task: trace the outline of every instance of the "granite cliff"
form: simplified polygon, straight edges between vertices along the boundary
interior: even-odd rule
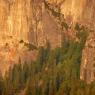
[[[95,13],[94,15],[95,9],[95,1],[93,0],[0,0],[0,65],[0,69],[4,68],[3,69],[4,72],[11,64],[17,63],[20,57],[23,61],[23,59],[27,59],[27,61],[31,61],[33,58],[34,53],[36,57],[35,51],[28,51],[27,47],[23,44],[19,43],[22,42],[35,45],[37,47],[41,46],[45,46],[45,45],[48,40],[51,44],[52,48],[54,48],[60,46],[62,39],[63,36],[67,38],[71,38],[76,39],[75,34],[76,31],[73,28],[74,24],[77,22],[87,26],[88,27],[92,29],[94,29],[95,25],[94,20],[95,22]],[[71,26],[73,27],[67,30],[66,26],[65,28],[60,25],[65,24],[65,27],[68,23],[68,27]],[[84,52],[87,54],[86,52],[87,48],[85,48],[83,52],[84,54]],[[85,59],[83,54],[83,64]],[[4,63],[3,66],[1,63]],[[89,42],[88,39],[87,42]],[[5,64],[8,63],[10,64]]]

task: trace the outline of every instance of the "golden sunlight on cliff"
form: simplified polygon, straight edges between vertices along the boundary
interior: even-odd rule
[[[10,16],[8,16],[8,21],[7,19],[8,27],[8,31],[10,31],[9,35],[12,35],[13,28],[13,24],[12,17]]]
[[[16,63],[19,58],[20,55],[25,55],[27,48],[23,46],[25,45],[18,43],[22,40],[27,43],[31,43],[34,45],[39,46],[43,46],[45,45],[47,40],[49,40],[49,41],[53,47],[59,46],[61,42],[61,36],[62,36],[60,32],[61,31],[59,26],[57,24],[56,20],[47,10],[44,6],[43,0],[0,0],[0,54],[1,60],[0,58],[1,63],[5,63],[10,62],[11,64],[14,60]],[[85,22],[86,24],[90,23],[91,25],[95,25],[94,20],[95,22],[95,1],[93,0],[46,0],[47,3],[49,3],[49,7],[54,8],[56,8],[53,10],[60,9],[61,9],[61,13],[64,14],[64,15],[66,22],[68,18],[71,18],[71,22],[77,22],[77,21],[81,22]],[[69,33],[70,34],[72,31]],[[24,57],[23,59],[25,59]],[[3,58],[3,62],[2,60]]]
[[[69,15],[71,15],[73,17],[73,21],[76,22],[76,21],[80,21],[83,15],[82,14],[84,11],[84,5],[85,7],[86,0],[65,0],[65,1],[62,6],[61,8],[62,12],[63,14],[64,12],[65,17]]]

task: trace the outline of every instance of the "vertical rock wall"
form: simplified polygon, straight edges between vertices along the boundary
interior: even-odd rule
[[[33,42],[35,44],[39,43],[39,45],[41,40],[41,44],[44,43],[43,39],[45,39],[44,31],[43,30],[43,26],[45,22],[40,21],[43,19],[42,14],[43,16],[42,9],[42,0],[0,0],[0,33],[2,36],[1,35],[0,39],[6,39],[11,36],[17,39],[24,39],[22,40]],[[52,0],[48,0],[48,2],[51,2],[53,4],[59,3],[58,4],[61,5],[61,12],[65,15],[65,18],[71,15],[72,17],[73,22],[75,22],[79,21],[84,23],[89,24],[94,26],[93,22],[95,19],[95,13],[94,15],[95,9],[95,1],[93,0],[58,0],[60,1]],[[61,1],[63,3],[61,4],[60,3]],[[48,34],[47,32],[46,34]],[[46,22],[47,24],[47,21]],[[37,32],[38,31],[40,32]]]
[[[95,81],[95,33],[90,33],[87,39],[85,47],[83,51],[82,58],[81,68],[80,73],[80,77],[81,79],[86,81],[87,83],[91,83],[94,79]]]
[[[28,1],[30,0],[27,0],[27,2],[24,0],[25,1],[21,0],[0,0],[0,15],[1,13],[0,18],[0,23],[1,21],[0,25],[1,29],[0,27],[0,32],[2,35],[1,37],[5,36],[3,37],[8,38],[10,36],[14,37],[15,38],[27,40],[27,33],[29,28],[28,27],[28,23],[27,18],[28,20],[28,14],[29,10],[28,7],[29,9],[29,5]]]

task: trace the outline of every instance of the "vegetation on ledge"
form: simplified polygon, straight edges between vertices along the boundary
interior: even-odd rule
[[[94,91],[95,86],[93,82],[91,85],[88,85],[84,82],[80,80],[80,66],[82,54],[82,51],[84,47],[87,36],[87,32],[83,31],[77,33],[77,36],[80,41],[78,42],[74,40],[64,40],[64,41],[61,45],[61,47],[58,47],[52,50],[50,45],[48,42],[46,47],[39,47],[38,50],[39,51],[37,59],[35,62],[31,62],[31,64],[25,62],[24,64],[21,64],[21,60],[19,60],[19,64],[15,65],[14,66],[14,67],[9,69],[9,71],[5,73],[4,79],[1,75],[0,80],[0,95],[17,95],[23,91],[24,95],[63,95],[84,95],[85,92],[86,94],[87,95],[94,95],[95,93],[95,89]],[[23,42],[22,40],[21,43]]]

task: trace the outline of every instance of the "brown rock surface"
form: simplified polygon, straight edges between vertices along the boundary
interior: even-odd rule
[[[0,0],[0,61],[0,69],[6,70],[2,67],[6,67],[6,69],[8,65],[12,63],[16,63],[18,61],[19,57],[20,56],[27,58],[27,57],[23,56],[27,53],[28,56],[30,61],[32,57],[31,51],[30,54],[27,50],[27,48],[20,44],[19,43],[20,40],[25,40],[23,41],[31,43],[37,46],[44,46],[47,40],[50,42],[53,48],[57,46],[60,46],[61,40],[61,36],[62,36],[60,32],[62,31],[58,25],[58,24],[53,16],[46,10],[42,0]],[[48,1],[51,5],[52,6],[56,6],[60,8],[61,8],[61,13],[65,15],[63,16],[66,18],[68,18],[68,16],[72,16],[71,17],[72,22],[76,22],[78,21],[80,22],[94,27],[95,23],[94,24],[95,18],[95,0],[48,0]],[[69,35],[72,35],[72,33],[69,33]],[[94,50],[92,49],[90,50],[92,50],[91,52]],[[7,65],[5,64],[10,63]],[[69,32],[71,31],[70,29]]]

